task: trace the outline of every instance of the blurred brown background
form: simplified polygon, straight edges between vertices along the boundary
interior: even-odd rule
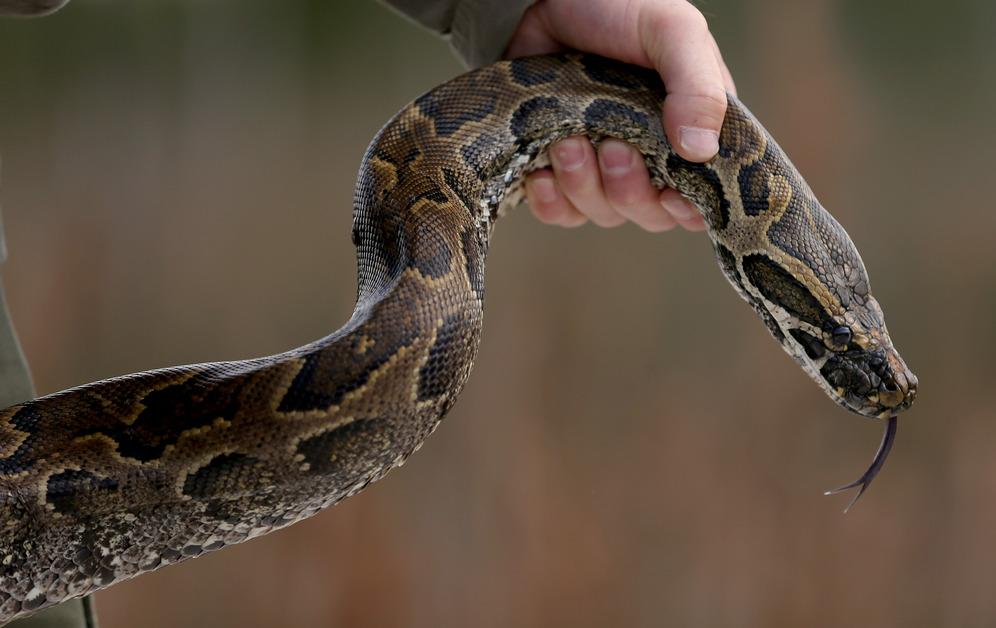
[[[723,280],[702,234],[649,235],[634,228],[562,230],[542,227],[521,210],[498,226],[489,262],[487,323],[480,356],[464,395],[440,430],[403,470],[336,508],[288,530],[114,587],[96,596],[104,628],[143,626],[525,626],[990,626],[996,623],[996,444],[991,381],[996,371],[996,223],[991,172],[996,160],[996,5],[983,0],[802,2],[713,0],[702,4],[746,102],[766,124],[861,248],[895,341],[921,380],[920,400],[902,420],[896,449],[874,487],[849,515],[840,514],[849,497],[822,498],[821,491],[857,477],[876,450],[881,427],[836,408],[781,350]],[[379,126],[406,101],[461,70],[444,45],[369,0],[76,2],[53,18],[0,22],[0,144],[4,159],[2,202],[11,258],[3,268],[10,304],[42,394],[103,377],[178,363],[257,356],[305,343],[340,326],[353,307],[355,261],[349,237],[352,185],[362,151]]]

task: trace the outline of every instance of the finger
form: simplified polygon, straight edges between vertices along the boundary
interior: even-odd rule
[[[571,204],[598,226],[605,227],[613,227],[623,224],[625,220],[609,203],[603,191],[600,172],[594,149],[586,137],[577,136],[562,140],[553,145],[549,152],[558,187]]]
[[[673,189],[668,188],[659,193],[659,203],[673,220],[683,228],[689,231],[703,231],[706,227],[705,222],[700,213],[689,200]]]
[[[556,41],[549,33],[549,26],[544,22],[541,11],[536,9],[542,8],[535,5],[526,10],[521,19],[518,26],[502,58],[507,58],[556,53],[568,49]]]
[[[618,214],[648,231],[655,232],[667,231],[674,228],[677,223],[659,202],[659,191],[652,186],[647,168],[642,157],[636,149],[627,143],[617,140],[607,139],[600,144],[598,151],[598,156],[604,192],[608,201]]]
[[[563,195],[558,188],[553,172],[549,169],[541,169],[528,175],[526,181],[526,194],[529,207],[538,220],[546,224],[568,227],[580,226],[586,222],[587,218],[578,211]]]
[[[665,82],[668,92],[663,105],[664,130],[680,156],[691,161],[703,162],[714,156],[718,150],[718,136],[726,108],[726,94],[720,65],[715,54],[706,22],[701,13],[690,4],[682,3],[649,3],[644,5],[650,13],[640,20],[641,37],[647,55]]]

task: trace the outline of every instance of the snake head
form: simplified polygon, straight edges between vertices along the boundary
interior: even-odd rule
[[[868,417],[879,418],[893,417],[909,408],[916,397],[918,381],[894,347],[886,329],[880,306],[869,294],[857,308],[852,301],[852,307],[839,316],[828,317],[819,329],[807,324],[788,328],[788,335],[796,345],[795,356],[832,399],[852,412]]]
[[[834,401],[853,412],[873,418],[892,417],[910,407],[916,396],[917,380],[893,346],[886,328],[881,308],[868,289],[868,279],[857,253],[853,251],[852,261],[819,273],[797,260],[783,257],[777,261],[770,256],[754,254],[745,256],[733,273],[735,285],[742,288],[772,333],[783,347]],[[732,256],[719,249],[724,268],[733,266]],[[740,281],[739,268],[742,268],[746,283]],[[821,270],[831,265],[814,265]]]
[[[850,411],[873,418],[889,418],[909,408],[916,396],[917,380],[892,344],[880,305],[871,292],[869,277],[856,246],[841,225],[824,209],[787,160],[768,168],[790,173],[796,191],[784,202],[780,216],[773,224],[763,223],[763,232],[755,237],[767,247],[751,246],[740,258],[722,246],[718,248],[720,265],[737,288],[756,309],[776,339],[833,400]],[[749,215],[743,224],[729,228],[750,233]]]
[[[830,353],[819,371],[837,402],[860,415],[881,418],[892,417],[909,408],[916,396],[918,382],[916,377],[909,369],[894,348],[878,344],[863,348],[858,345],[850,345],[842,350]]]
[[[831,353],[819,371],[839,403],[861,415],[880,418],[892,417],[909,408],[916,397],[918,381],[889,341],[887,336],[877,338],[874,331],[869,335],[874,339],[863,346],[853,341],[841,350]]]

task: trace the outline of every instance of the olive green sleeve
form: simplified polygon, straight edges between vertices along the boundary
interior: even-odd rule
[[[2,284],[0,284],[0,408],[35,398],[35,392],[27,364],[18,342],[7,307]],[[13,621],[5,625],[9,628],[96,628],[96,618],[91,598],[75,599],[46,609],[26,618]],[[50,13],[62,7],[68,0],[0,0],[0,16],[35,16]],[[7,253],[2,226],[0,222],[0,265],[6,260]]]
[[[77,598],[52,607],[47,608],[31,616],[5,624],[3,628],[97,628],[97,625],[91,602],[91,597]]]
[[[35,397],[35,393],[27,364],[17,339],[7,307],[2,284],[0,284],[0,408],[29,400]],[[26,618],[7,623],[6,628],[96,628],[96,619],[90,597],[80,599],[74,599],[59,605],[46,609]],[[7,251],[4,242],[2,224],[0,224],[0,264],[5,260]]]
[[[456,53],[467,66],[474,67],[488,64],[500,59],[523,14],[534,0],[381,0],[386,4],[423,26],[447,38]]]

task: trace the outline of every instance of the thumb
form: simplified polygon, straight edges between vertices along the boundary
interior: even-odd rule
[[[640,19],[640,38],[643,43],[645,53],[664,81],[667,92],[663,107],[664,128],[670,142],[678,154],[689,161],[705,162],[717,154],[719,133],[726,112],[727,98],[721,64],[715,53],[716,48],[705,19],[697,9],[687,2],[646,3],[649,14]]]

